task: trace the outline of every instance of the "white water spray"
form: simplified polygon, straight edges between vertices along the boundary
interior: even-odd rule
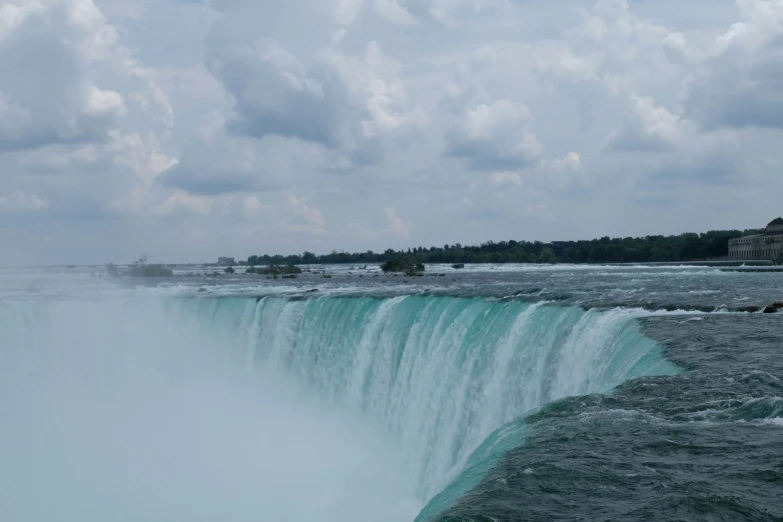
[[[238,366],[232,346],[238,339],[203,322],[205,317],[187,317],[161,301],[55,302],[46,304],[0,305],[0,360],[0,520],[12,522],[67,522],[292,521],[367,521],[367,513],[373,513],[372,519],[391,522],[412,520],[422,505],[413,499],[392,448],[371,427],[336,407],[330,409],[303,396],[281,376]]]

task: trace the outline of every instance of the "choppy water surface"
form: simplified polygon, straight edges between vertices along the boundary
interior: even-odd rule
[[[373,267],[323,267],[289,281],[253,276],[180,276],[158,281],[106,278],[100,268],[0,269],[0,462],[0,519],[18,521],[338,520],[342,521],[671,520],[783,520],[783,314],[756,314],[758,308],[783,299],[783,273],[736,273],[715,268],[643,266],[475,266],[462,271],[432,265],[424,278],[382,275]]]
[[[639,378],[616,388],[611,394],[573,397],[552,403],[524,420],[530,431],[525,444],[507,453],[482,483],[436,518],[445,521],[534,520],[734,520],[773,521],[783,519],[783,390],[783,322],[781,318],[757,315],[710,315],[695,321],[671,316],[643,320],[645,331],[652,337],[666,341],[666,356],[689,370],[681,375]]]

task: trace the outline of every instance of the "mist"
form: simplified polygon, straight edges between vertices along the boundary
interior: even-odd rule
[[[413,520],[420,509],[392,441],[358,415],[302,394],[293,383],[248,359],[240,336],[230,323],[221,331],[206,328],[187,317],[168,313],[162,299],[148,297],[129,299],[0,302],[2,366],[0,376],[0,519],[14,522],[181,521],[307,521],[366,521],[369,512],[377,521]]]

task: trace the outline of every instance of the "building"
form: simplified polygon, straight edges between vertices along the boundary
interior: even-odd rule
[[[218,258],[218,262],[217,264],[221,266],[231,266],[235,265],[235,259],[232,257],[220,257]]]
[[[752,259],[758,259],[779,260],[783,259],[783,218],[778,218],[771,222],[762,233],[729,240],[729,257],[735,259],[747,260]]]

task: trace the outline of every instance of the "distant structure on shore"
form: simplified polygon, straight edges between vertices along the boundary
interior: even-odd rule
[[[231,266],[235,265],[235,259],[232,257],[219,257],[218,260],[217,264],[221,266]]]
[[[768,224],[763,233],[743,237],[729,240],[729,257],[736,259],[764,259],[779,260],[783,259],[783,218],[777,218]]]

